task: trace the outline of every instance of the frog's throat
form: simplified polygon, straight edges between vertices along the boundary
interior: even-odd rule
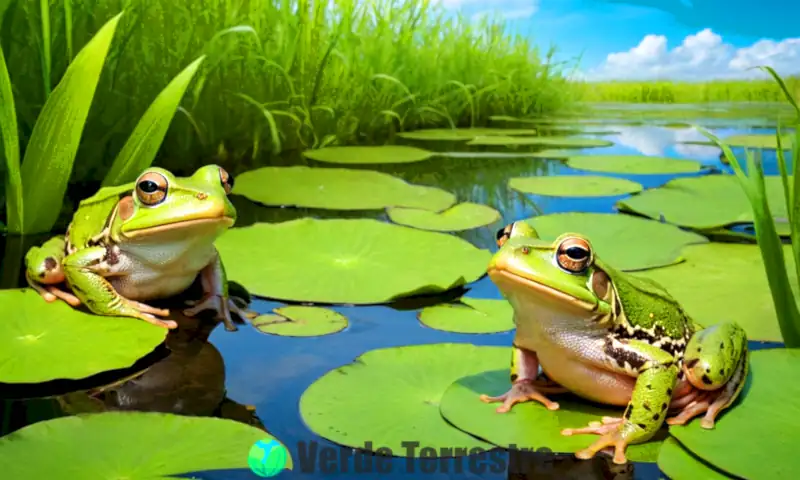
[[[211,226],[215,224],[220,224],[229,227],[233,225],[235,221],[234,217],[224,216],[219,216],[176,221],[158,226],[130,231],[125,231],[121,232],[122,236],[129,239],[139,238],[156,235],[160,233],[167,232],[174,230],[181,230],[203,226]]]
[[[503,279],[514,283],[530,290],[535,293],[577,308],[588,313],[600,313],[601,303],[596,301],[592,302],[580,299],[556,289],[535,281],[502,269],[490,268],[487,272],[492,279]]]

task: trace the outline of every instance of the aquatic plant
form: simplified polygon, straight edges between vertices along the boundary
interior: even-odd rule
[[[768,199],[763,168],[759,156],[751,150],[746,150],[746,173],[738,159],[726,143],[701,127],[695,127],[722,149],[752,207],[756,237],[762,256],[782,336],[786,346],[792,348],[800,347],[800,311],[790,283],[790,274],[787,270],[782,244]],[[795,279],[800,282],[800,199],[797,195],[800,179],[796,163],[800,155],[800,108],[786,83],[771,67],[759,67],[771,75],[797,114],[791,148],[791,157],[793,164],[793,173],[788,173],[785,152],[781,142],[783,134],[779,126],[776,134],[777,148],[776,150],[788,221],[790,227],[791,251],[794,257]]]

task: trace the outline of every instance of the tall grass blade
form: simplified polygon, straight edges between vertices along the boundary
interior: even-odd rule
[[[40,0],[40,9],[42,37],[41,54],[42,72],[44,92],[46,100],[51,92],[51,69],[52,65],[51,52],[51,42],[50,13],[49,0]]]
[[[102,186],[111,186],[118,185],[135,180],[141,171],[149,167],[155,158],[172,121],[180,102],[196,72],[206,56],[204,55],[195,60],[174,78],[160,93],[141,118],[115,160],[102,182]]]
[[[72,0],[64,0],[64,14],[65,30],[66,46],[68,61],[71,61],[73,57],[73,35],[72,28],[73,30],[72,19]]]
[[[109,48],[122,12],[105,24],[77,55],[46,102],[31,133],[22,164],[23,196],[25,208],[25,230],[17,233],[40,233],[49,231],[57,220],[89,110]]]
[[[3,147],[3,155],[6,166],[6,180],[5,178],[7,226],[10,231],[19,232],[23,230],[23,205],[22,184],[20,168],[20,154],[17,119],[15,106],[10,78],[2,48],[0,46],[0,137]]]
[[[756,68],[758,68],[769,73],[778,84],[787,100],[794,108],[797,114],[798,123],[800,120],[800,107],[797,103],[793,96],[790,92],[788,87],[782,78],[777,73],[772,67],[766,66],[760,66]]]

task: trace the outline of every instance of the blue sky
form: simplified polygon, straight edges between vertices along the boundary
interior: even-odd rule
[[[762,72],[746,70],[751,66],[770,65],[783,75],[800,74],[800,0],[616,0],[438,0],[448,9],[459,10],[473,18],[489,13],[497,13],[505,18],[511,30],[530,37],[544,49],[553,43],[559,48],[559,59],[574,59],[581,55],[580,74],[595,79],[687,79],[732,78],[764,76]]]

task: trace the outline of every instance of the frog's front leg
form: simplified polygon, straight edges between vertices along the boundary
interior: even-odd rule
[[[622,418],[603,417],[602,423],[592,422],[589,427],[577,429],[564,429],[562,435],[587,434],[600,434],[600,438],[587,448],[577,452],[576,457],[583,459],[590,459],[598,452],[609,447],[614,447],[613,463],[621,464],[626,462],[625,451],[628,445],[647,441],[655,435],[663,424],[677,379],[679,368],[675,358],[670,354],[659,348],[638,340],[607,339],[606,352],[612,352],[613,358],[624,358],[630,365],[638,370],[638,375],[631,398]]]
[[[242,309],[229,297],[227,277],[221,260],[217,251],[212,261],[199,273],[204,296],[199,302],[189,302],[190,308],[184,310],[184,314],[191,317],[205,310],[212,310],[216,312],[217,317],[221,319],[227,331],[238,331],[230,312],[236,313],[241,319],[236,323],[243,323],[243,318],[252,318],[253,314]]]
[[[48,302],[52,302],[61,299],[74,307],[78,307],[81,302],[77,297],[57,287],[56,284],[64,283],[65,279],[62,263],[65,256],[66,240],[62,235],[49,239],[39,247],[33,246],[26,254],[25,259],[27,283],[34,289]]]
[[[170,311],[163,309],[158,309],[145,304],[133,301],[122,297],[104,277],[112,272],[107,260],[107,249],[103,247],[90,247],[79,251],[65,257],[63,261],[63,268],[66,279],[75,294],[80,300],[93,314],[108,316],[124,316],[136,318],[161,327],[172,329],[178,327],[175,321],[157,319],[154,315],[167,316]]]
[[[746,334],[742,328],[734,322],[715,325],[699,331],[690,339],[685,351],[682,368],[689,383],[702,393],[693,401],[684,406],[678,415],[666,420],[669,425],[682,425],[702,413],[706,414],[701,421],[701,428],[712,429],[720,412],[731,405],[742,390],[747,375],[749,355]]]
[[[544,393],[563,393],[566,389],[539,376],[539,362],[536,353],[514,345],[512,349],[511,371],[510,376],[512,387],[509,391],[502,395],[493,397],[481,394],[480,399],[487,403],[504,402],[495,410],[499,413],[504,413],[510,411],[513,405],[531,400],[538,401],[551,411],[559,409],[559,404],[548,399]]]

